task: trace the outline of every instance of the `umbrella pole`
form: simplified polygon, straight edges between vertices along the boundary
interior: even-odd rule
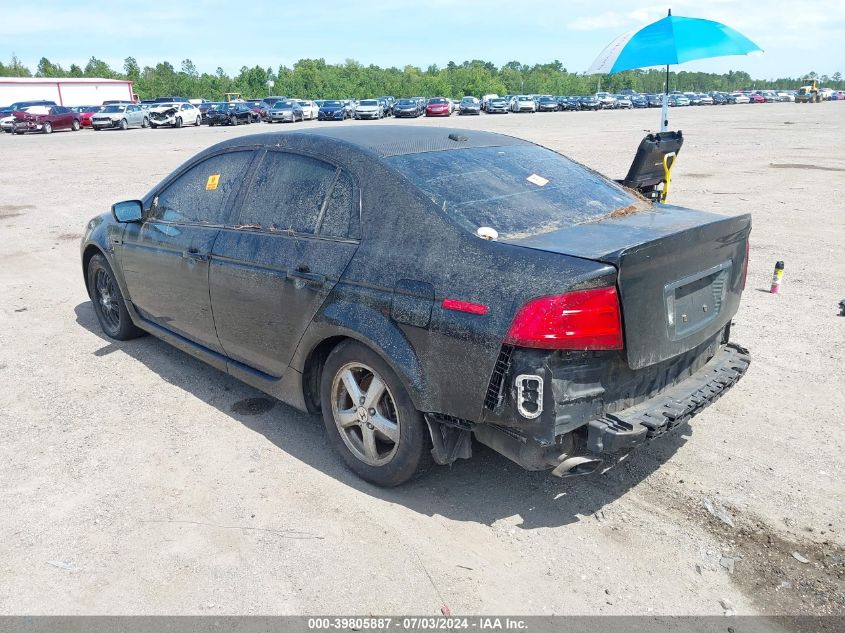
[[[668,105],[669,71],[669,64],[666,67],[666,77],[665,86],[662,104],[661,117],[661,123],[660,132],[666,132],[668,128]]]

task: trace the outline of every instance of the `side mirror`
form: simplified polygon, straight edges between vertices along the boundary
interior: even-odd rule
[[[130,200],[117,203],[112,206],[112,213],[116,221],[122,223],[129,223],[138,222],[142,219],[143,213],[143,206],[141,201],[137,200]]]

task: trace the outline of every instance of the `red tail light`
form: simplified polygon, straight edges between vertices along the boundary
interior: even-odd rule
[[[742,279],[742,289],[744,290],[746,286],[746,283],[748,268],[750,253],[750,242],[747,238],[745,245],[745,259],[743,268]]]
[[[536,298],[524,305],[517,314],[504,341],[514,346],[548,349],[589,350],[623,350],[623,340],[620,309],[616,287],[610,287],[571,292],[561,295]]]

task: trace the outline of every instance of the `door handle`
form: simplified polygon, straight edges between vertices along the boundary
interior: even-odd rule
[[[296,281],[301,281],[307,283],[318,285],[325,283],[326,279],[325,275],[309,272],[305,270],[294,270],[287,272],[287,278]]]
[[[206,252],[202,252],[195,248],[190,248],[185,251],[183,251],[182,256],[183,258],[199,262],[200,261],[208,261],[210,255]]]

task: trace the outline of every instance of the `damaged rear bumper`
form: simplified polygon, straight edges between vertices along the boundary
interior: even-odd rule
[[[746,349],[734,344],[728,344],[703,368],[682,382],[665,390],[659,395],[640,404],[616,413],[609,414],[588,423],[586,447],[588,451],[598,454],[605,453],[613,454],[632,448],[646,439],[654,438],[688,421],[702,410],[717,400],[743,376],[750,364],[750,355]]]
[[[560,476],[584,474],[612,467],[632,450],[646,442],[682,425],[729,390],[746,372],[750,364],[750,356],[747,350],[735,344],[726,344],[716,351],[712,358],[688,376],[638,404],[612,412],[606,412],[568,432],[556,436],[553,442],[540,440],[517,429],[494,424],[473,425],[473,432],[478,440],[529,470],[553,469],[553,474]]]

